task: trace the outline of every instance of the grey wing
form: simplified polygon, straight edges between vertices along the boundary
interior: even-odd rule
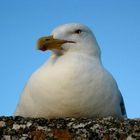
[[[120,107],[122,115],[122,116],[127,118],[127,115],[124,102],[123,98],[120,92]]]

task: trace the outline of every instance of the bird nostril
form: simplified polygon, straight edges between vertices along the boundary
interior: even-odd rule
[[[46,38],[48,39],[45,39],[45,41],[49,41],[51,39]]]

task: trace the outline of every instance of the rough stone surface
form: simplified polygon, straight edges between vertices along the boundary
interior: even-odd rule
[[[49,120],[41,118],[35,118],[11,117],[6,117],[2,116],[1,118],[0,116],[0,140],[140,140],[140,119],[117,119],[112,117],[102,118],[89,119],[85,118],[65,118],[51,119]]]

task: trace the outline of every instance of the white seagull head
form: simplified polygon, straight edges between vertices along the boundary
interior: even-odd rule
[[[83,53],[88,55],[92,55],[100,58],[100,49],[97,42],[95,37],[91,30],[86,26],[82,24],[74,23],[70,23],[72,24],[65,24],[60,26],[53,30],[50,36],[44,37],[39,38],[37,44],[37,49],[44,51],[48,50],[52,50],[56,55],[64,55],[65,53],[74,52]]]

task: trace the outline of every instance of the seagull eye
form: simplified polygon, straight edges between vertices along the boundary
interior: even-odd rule
[[[83,31],[81,29],[77,29],[77,31],[76,29],[74,33],[77,34],[79,34]]]

